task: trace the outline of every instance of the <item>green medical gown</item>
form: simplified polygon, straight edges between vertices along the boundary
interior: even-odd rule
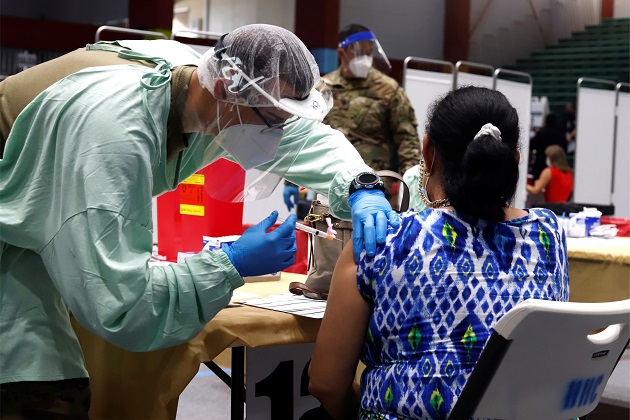
[[[139,82],[151,69],[137,64],[86,68],[59,81],[37,96],[18,116],[9,134],[0,168],[0,383],[20,381],[46,381],[87,376],[79,343],[70,324],[68,309],[83,326],[118,346],[133,351],[145,351],[176,345],[195,336],[230,300],[233,290],[244,283],[224,252],[203,251],[177,264],[150,267],[148,263],[152,248],[152,197],[171,189],[199,169],[225,154],[214,145],[212,136],[192,135],[182,155],[179,174],[175,170],[177,159],[166,160],[166,130],[170,99],[170,85],[148,89]],[[287,147],[306,132],[309,136],[305,146],[286,174],[287,179],[330,196],[333,212],[349,219],[348,187],[353,175],[369,169],[342,134],[321,123],[312,131],[307,122],[301,122],[283,136],[281,147]],[[142,51],[142,41],[138,41],[133,48]],[[168,57],[168,50],[160,47],[163,57]],[[189,57],[198,63],[199,55]]]

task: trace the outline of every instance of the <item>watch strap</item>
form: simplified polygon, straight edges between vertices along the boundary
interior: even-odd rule
[[[374,172],[381,177],[386,177],[393,178],[399,181],[400,185],[403,189],[403,195],[400,206],[397,212],[403,212],[409,209],[410,196],[409,189],[407,185],[403,179],[401,175],[396,172],[389,170],[382,170]]]

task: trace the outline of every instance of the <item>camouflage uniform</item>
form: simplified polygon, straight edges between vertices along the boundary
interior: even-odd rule
[[[0,384],[0,418],[9,418],[20,419],[24,418],[43,419],[87,419],[90,406],[90,390],[88,377],[55,381],[21,382]]]
[[[339,69],[324,76],[324,80],[331,87],[334,97],[334,106],[323,121],[343,133],[354,146],[369,166],[375,170],[391,169],[402,174],[420,161],[420,141],[417,130],[417,122],[413,108],[405,92],[394,79],[373,68],[371,68],[366,79],[345,79]],[[396,157],[398,162],[396,167]]]

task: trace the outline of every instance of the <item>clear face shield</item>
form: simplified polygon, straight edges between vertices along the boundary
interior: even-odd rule
[[[391,69],[391,65],[377,39],[371,31],[362,31],[350,35],[339,44],[344,58],[343,64],[355,78],[366,78],[370,68],[373,67],[387,74]]]
[[[198,70],[200,84],[213,93],[216,83],[221,83],[225,93],[218,102],[216,125],[217,134],[211,148],[221,148],[226,159],[236,163],[242,168],[225,174],[225,163],[220,161],[213,164],[222,171],[216,175],[220,182],[205,190],[215,199],[230,202],[252,201],[269,197],[280,183],[302,150],[312,132],[324,118],[332,106],[332,94],[320,77],[316,63],[306,48],[291,32],[292,38],[287,39],[287,33],[279,34],[285,43],[277,48],[277,40],[269,54],[256,55],[256,51],[266,46],[259,41],[270,34],[261,33],[242,47],[247,47],[250,53],[243,59],[229,52],[235,48],[224,48],[223,37],[214,49],[207,52]],[[272,31],[271,38],[278,35],[277,30],[288,31],[268,25],[250,25],[261,26]],[[236,36],[231,47],[236,43]]]

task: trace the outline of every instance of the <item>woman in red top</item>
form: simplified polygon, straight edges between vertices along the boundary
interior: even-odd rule
[[[531,194],[537,194],[544,190],[545,202],[566,202],[571,195],[573,188],[574,181],[573,172],[568,163],[564,149],[560,146],[556,145],[550,145],[545,150],[547,167],[541,173],[534,185],[527,185],[527,191]]]

